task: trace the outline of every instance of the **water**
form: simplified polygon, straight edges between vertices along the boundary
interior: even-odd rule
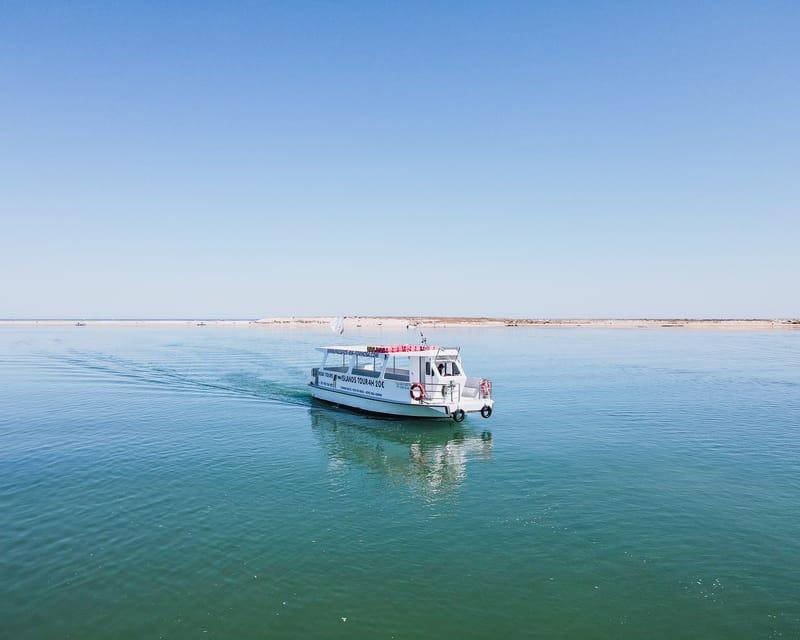
[[[432,342],[462,346],[467,373],[493,378],[497,410],[489,421],[472,414],[462,425],[379,419],[311,402],[306,389],[309,368],[319,363],[314,347],[339,339],[329,332],[255,327],[2,327],[0,332],[0,636],[10,638],[429,638],[433,637],[730,638],[800,637],[800,334],[517,328],[431,331]],[[349,342],[410,341],[408,332],[345,334]]]

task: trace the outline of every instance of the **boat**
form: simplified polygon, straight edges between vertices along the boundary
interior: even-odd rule
[[[484,418],[489,418],[493,413],[492,383],[489,379],[467,376],[462,365],[460,348],[447,348],[423,345],[366,345],[317,347],[323,354],[322,364],[312,369],[310,385],[312,397],[338,405],[375,413],[416,418],[451,418],[457,422],[463,421],[468,413],[479,413]]]

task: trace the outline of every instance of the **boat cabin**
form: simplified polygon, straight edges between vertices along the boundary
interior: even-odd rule
[[[336,374],[336,380],[349,376],[360,377],[368,379],[394,381],[409,385],[421,384],[427,394],[448,398],[454,394],[477,397],[477,393],[470,392],[480,390],[481,379],[470,379],[464,372],[460,356],[460,349],[421,345],[401,345],[397,346],[348,346],[319,348],[324,354],[322,365],[314,371]]]
[[[418,350],[415,345],[405,345],[401,347],[372,347],[368,346],[338,347],[325,347],[320,349],[325,355],[320,369],[335,372],[414,383],[422,383],[440,381],[446,382],[465,377],[461,366],[459,349],[448,349],[437,347],[426,347]]]

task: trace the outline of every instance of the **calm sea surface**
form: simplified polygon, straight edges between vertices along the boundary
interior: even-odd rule
[[[0,327],[0,638],[759,638],[800,638],[800,332],[771,333],[508,328],[429,331],[430,343],[461,347],[467,373],[493,379],[496,407],[490,420],[471,414],[464,423],[399,421],[371,417],[311,402],[306,385],[321,344],[415,341],[413,332],[333,333],[245,326],[228,327]]]

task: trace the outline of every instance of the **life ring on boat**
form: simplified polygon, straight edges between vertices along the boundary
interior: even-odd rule
[[[491,392],[492,386],[491,381],[486,379],[482,379],[480,384],[481,394],[485,397],[491,396]]]
[[[422,400],[425,395],[425,390],[423,386],[418,383],[414,383],[410,389],[410,395],[413,401],[417,401]]]

